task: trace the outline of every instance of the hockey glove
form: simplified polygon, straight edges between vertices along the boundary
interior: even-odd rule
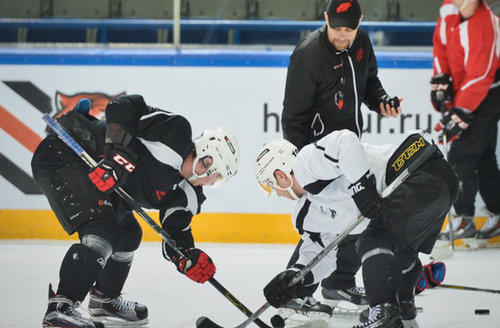
[[[99,162],[97,167],[91,170],[89,177],[99,190],[103,192],[110,193],[120,187],[125,183],[128,176],[135,168],[137,159],[137,155],[129,148],[121,145],[113,144],[106,144],[104,148],[104,159]]]
[[[441,73],[432,77],[430,82],[431,84],[431,101],[435,110],[441,113],[442,109],[441,107],[444,101],[445,109],[450,108],[453,100],[453,87],[451,79],[447,74]],[[441,92],[442,96],[437,95]]]
[[[375,220],[383,218],[387,209],[387,200],[382,198],[376,188],[376,177],[368,172],[360,180],[349,186],[349,191],[361,214],[366,217]]]
[[[473,120],[473,116],[468,110],[458,107],[452,107],[436,125],[434,129],[438,132],[442,131],[439,137],[439,143],[443,144],[443,140],[446,135],[447,144],[458,138],[463,131],[469,127]]]
[[[427,288],[433,288],[439,286],[444,280],[446,273],[446,265],[442,262],[437,262],[433,261],[423,267],[423,271],[420,278],[415,287],[415,293],[419,294]]]
[[[195,248],[190,248],[185,253],[188,258],[174,256],[172,259],[176,265],[179,272],[183,273],[189,278],[194,281],[200,283],[204,283],[208,280],[214,275],[216,271],[216,267],[210,257],[206,253],[199,249]]]
[[[282,305],[287,303],[290,300],[294,298],[302,298],[307,295],[308,295],[309,291],[304,285],[304,280],[312,279],[312,274],[310,271],[302,280],[291,286],[289,286],[290,281],[295,277],[299,270],[297,267],[293,267],[280,273],[267,284],[264,289],[264,295],[266,299],[273,307],[278,308]]]

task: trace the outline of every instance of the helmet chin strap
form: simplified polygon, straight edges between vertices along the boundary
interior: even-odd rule
[[[277,184],[273,187],[282,191],[287,191],[291,196],[294,200],[298,200],[299,198],[295,192],[292,189],[294,182],[294,181],[292,178],[290,173],[286,172],[284,172],[291,182],[290,186],[283,188],[277,185]]]

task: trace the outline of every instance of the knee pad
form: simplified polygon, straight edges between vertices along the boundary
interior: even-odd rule
[[[133,215],[134,214],[130,214],[130,219],[127,218],[125,224],[121,226],[121,242],[119,247],[115,252],[132,252],[138,249],[140,245],[142,238],[142,229],[141,227]]]
[[[113,249],[110,243],[105,239],[97,235],[89,234],[84,236],[83,237],[81,243],[99,254],[103,257],[106,262],[113,252]]]
[[[125,263],[131,262],[133,260],[134,254],[136,252],[132,251],[128,252],[124,251],[120,251],[111,255],[111,258],[116,261],[118,262]]]
[[[361,262],[363,263],[368,259],[374,256],[380,255],[382,254],[394,256],[396,255],[389,249],[387,248],[375,248],[366,252],[361,255]]]

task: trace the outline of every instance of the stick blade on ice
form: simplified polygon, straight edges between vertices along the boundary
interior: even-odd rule
[[[196,327],[199,328],[223,328],[212,321],[212,320],[206,317],[200,317],[196,322]]]

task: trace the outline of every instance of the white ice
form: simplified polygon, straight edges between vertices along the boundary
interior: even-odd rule
[[[246,316],[242,313],[209,283],[202,285],[194,283],[177,272],[173,266],[162,258],[159,243],[143,243],[136,254],[133,266],[124,290],[124,298],[147,304],[150,314],[149,328],[172,328],[195,327],[196,320],[202,316],[207,316],[219,325],[226,327],[235,327],[245,320]],[[5,241],[0,241],[0,327],[41,327],[41,321],[46,310],[48,284],[58,285],[59,265],[71,242],[57,241]],[[265,303],[262,291],[267,282],[280,272],[287,262],[294,245],[230,244],[199,243],[198,247],[206,251],[214,260],[218,268],[215,278],[252,312]],[[500,294],[484,292],[437,288],[424,291],[416,299],[417,306],[424,308],[417,318],[421,328],[446,327],[500,327]],[[500,290],[500,249],[481,249],[474,251],[456,251],[453,259],[446,260],[447,272],[445,283]],[[358,322],[354,316],[333,316],[329,327],[350,327]],[[269,324],[269,318],[277,312],[271,308],[260,316],[263,321]],[[490,309],[490,315],[475,315],[474,309]],[[428,256],[422,256],[422,261],[425,265],[430,261]],[[358,276],[358,283],[362,285],[362,279]],[[85,300],[83,308],[88,304]]]

